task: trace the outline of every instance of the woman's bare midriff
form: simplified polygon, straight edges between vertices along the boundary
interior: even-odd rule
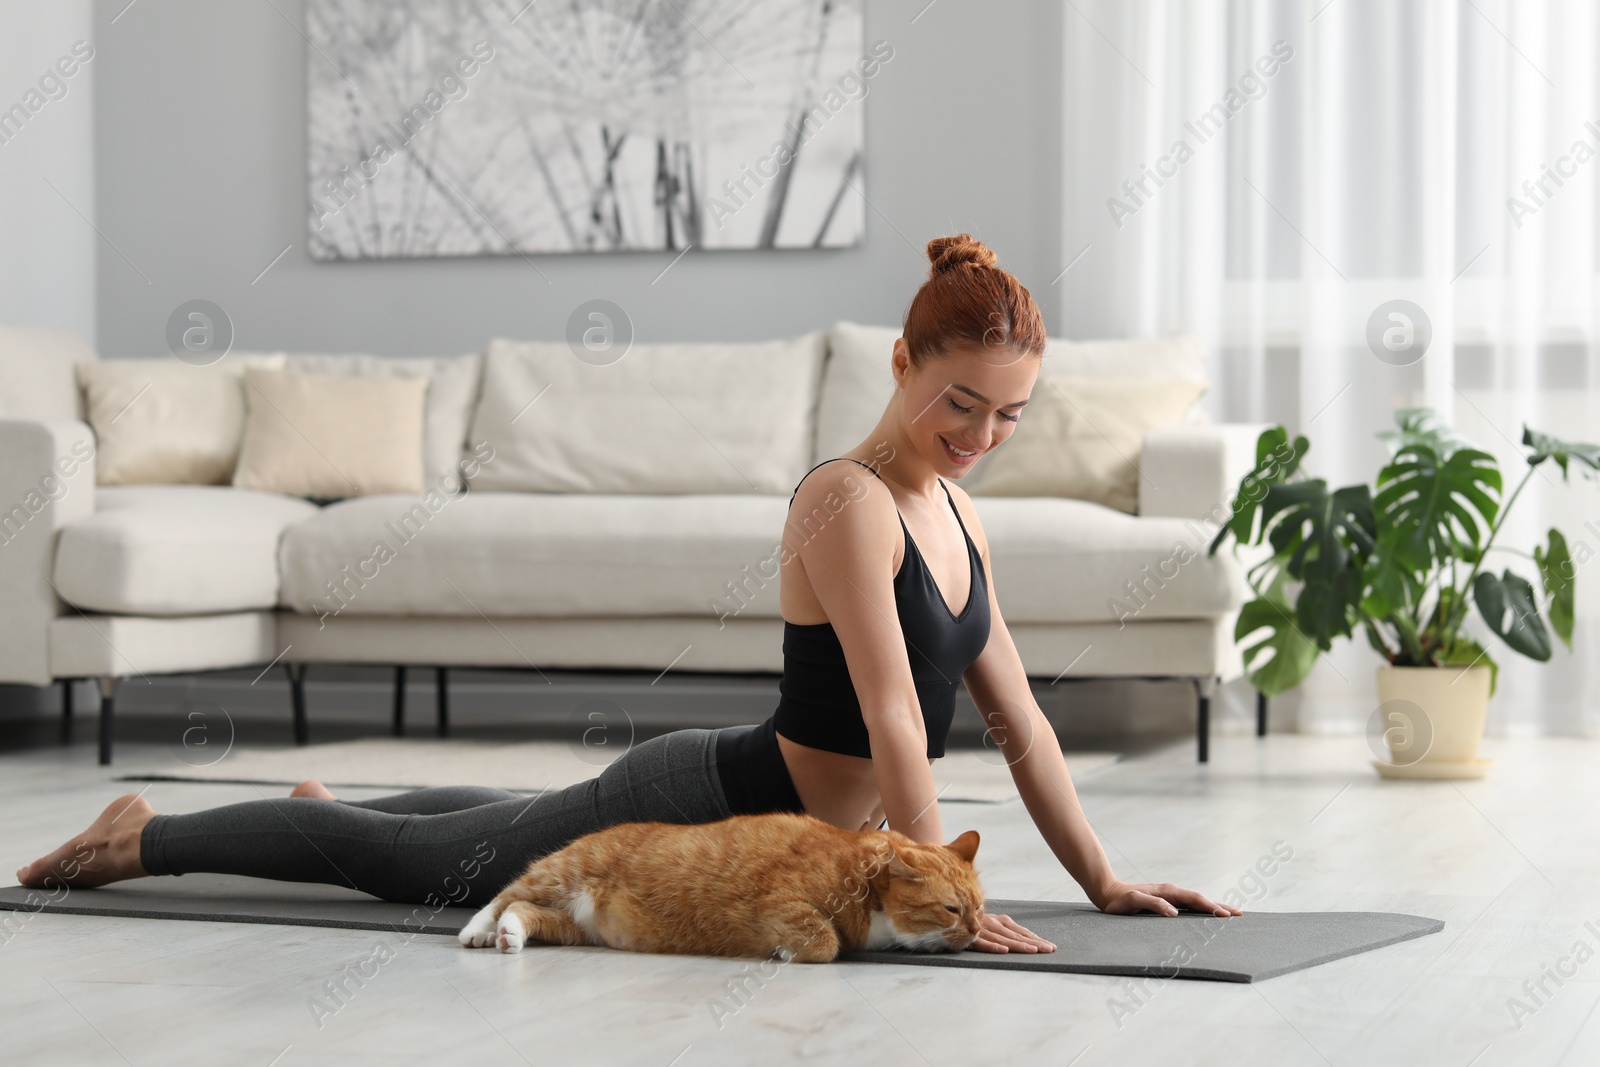
[[[833,752],[796,743],[778,732],[777,741],[795,788],[808,814],[834,825],[853,830],[875,829],[882,820],[881,800],[871,759]]]

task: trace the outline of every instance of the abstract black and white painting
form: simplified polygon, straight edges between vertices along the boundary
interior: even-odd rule
[[[306,0],[310,247],[317,259],[360,259],[625,250],[831,248],[858,244],[864,222],[863,117],[866,96],[894,53],[884,41],[864,50],[861,0],[354,0]]]

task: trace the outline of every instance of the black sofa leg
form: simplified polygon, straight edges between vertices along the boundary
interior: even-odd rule
[[[291,700],[294,744],[305,745],[309,743],[309,728],[305,684],[307,664],[284,664],[291,689]]]
[[[72,745],[74,730],[74,692],[72,678],[60,680],[62,703],[61,742],[64,745]]]
[[[1266,736],[1268,719],[1268,697],[1263,693],[1258,691],[1256,703],[1256,736],[1261,737]]]
[[[441,666],[436,668],[436,699],[437,721],[437,736],[441,738],[449,737],[449,716],[447,668]]]
[[[1197,762],[1206,764],[1209,760],[1209,744],[1211,700],[1216,680],[1212,678],[1197,678],[1193,680],[1197,698]]]
[[[112,761],[115,696],[119,680],[114,677],[102,677],[97,679],[100,698],[99,737],[99,752],[98,761],[101,766],[110,765]]]
[[[403,665],[395,667],[395,679],[394,683],[392,732],[394,737],[403,737],[405,730],[405,691],[407,679],[407,668]]]

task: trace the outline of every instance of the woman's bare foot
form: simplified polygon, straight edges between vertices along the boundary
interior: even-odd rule
[[[128,794],[112,802],[84,832],[70,839],[55,851],[19,869],[15,875],[22,886],[50,888],[62,884],[77,887],[92,887],[149,874],[140,863],[140,839],[144,826],[156,813],[140,794]]]
[[[290,792],[290,798],[307,798],[327,800],[337,800],[338,798],[319,781],[309,779],[302,782]]]

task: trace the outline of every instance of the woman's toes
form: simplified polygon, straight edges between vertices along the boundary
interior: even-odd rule
[[[36,888],[63,883],[76,884],[83,876],[87,865],[93,864],[99,852],[86,837],[79,837],[69,841],[50,854],[35,860],[17,871],[19,885]]]
[[[337,800],[336,796],[321,783],[316,780],[309,779],[302,782],[290,792],[290,798],[306,798],[326,800]]]

